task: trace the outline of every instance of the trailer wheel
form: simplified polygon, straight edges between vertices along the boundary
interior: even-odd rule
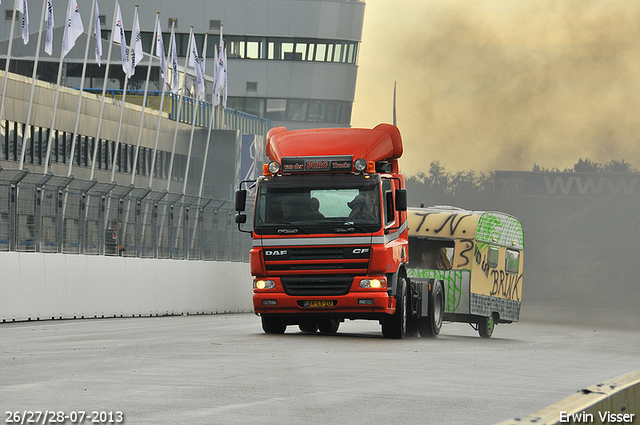
[[[487,317],[482,317],[478,323],[478,330],[480,337],[485,338],[489,338],[492,336],[495,326],[495,322],[494,315]]]
[[[441,282],[436,281],[432,290],[429,295],[429,312],[427,317],[423,317],[419,319],[419,330],[421,336],[436,338],[439,334],[442,326],[444,311],[444,291]]]
[[[336,334],[340,325],[340,321],[336,319],[326,318],[328,319],[320,319],[317,324],[319,329],[320,333],[325,334]]]
[[[312,320],[306,320],[304,321],[303,321],[298,324],[300,331],[301,331],[305,333],[316,333],[318,329],[318,324],[316,321]]]
[[[382,320],[382,333],[385,338],[396,339],[401,339],[407,334],[407,303],[408,299],[407,294],[407,287],[405,277],[398,277],[398,286],[396,304],[396,311],[394,315],[385,315]]]
[[[263,331],[268,334],[283,334],[286,329],[286,325],[282,316],[274,315],[262,315],[261,319]]]

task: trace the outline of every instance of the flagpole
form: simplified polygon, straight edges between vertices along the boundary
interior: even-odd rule
[[[50,157],[51,147],[56,116],[60,87],[62,70],[64,57],[61,54],[59,61],[58,73],[57,77],[56,88],[53,107],[51,123],[48,136],[47,149],[44,171],[45,175],[48,171],[49,161]],[[75,136],[72,142],[75,143]],[[69,4],[72,2],[69,0]]]
[[[133,186],[135,180],[137,163],[138,159],[144,118],[148,93],[148,88],[150,79],[150,75],[153,62],[154,53],[156,48],[159,18],[160,12],[157,11],[154,27],[155,34],[150,53],[144,92],[139,127],[138,137],[136,147],[131,183]],[[141,237],[141,246],[144,246],[146,232],[145,231],[146,223],[143,219]],[[148,213],[149,203],[146,203],[145,208],[145,217]],[[149,173],[152,174],[153,170],[153,164]],[[155,157],[155,148],[153,154]],[[162,53],[164,56],[164,51]],[[163,83],[164,85],[164,78]]]
[[[160,127],[163,111],[163,105],[165,97],[165,88],[166,80],[163,79],[162,86],[162,91],[157,124],[156,130],[156,134],[152,159],[151,170],[149,178],[148,187],[151,188],[152,186],[155,169],[157,153],[157,148],[159,139],[160,131]],[[174,32],[175,26],[175,21],[172,21],[172,26],[171,31]],[[167,73],[164,78],[168,77]],[[173,48],[170,46],[170,50]],[[164,51],[162,53],[164,56]]]
[[[198,196],[203,197],[203,187],[204,181],[207,162],[209,148],[210,146],[210,141],[212,130],[214,119],[214,110],[212,105],[212,111],[209,122],[207,138],[205,146],[205,150],[201,175],[200,183],[198,192]]]
[[[89,27],[87,31],[87,40],[85,46],[85,50],[83,62],[83,66],[81,76],[81,80],[78,99],[76,117],[72,139],[72,151],[74,153],[77,136],[82,102],[88,57],[88,52],[92,29],[95,24],[95,11],[97,0],[93,0],[91,10]],[[97,148],[98,144],[97,138],[94,142],[94,153]],[[92,152],[92,168],[95,157]],[[70,161],[70,169],[71,168],[73,161]],[[50,133],[52,136],[53,125]],[[101,42],[101,40],[97,40],[97,42]],[[70,176],[70,170],[69,171]]]
[[[151,188],[152,186],[156,163],[157,149],[159,138],[160,131],[160,127],[163,111],[163,105],[165,97],[165,85],[166,83],[163,79],[162,84],[162,92],[160,102],[158,119],[157,121],[156,136],[154,146],[151,166],[148,184],[148,187]]]
[[[102,98],[96,134],[95,138],[96,142],[100,140],[100,133],[103,116],[106,93],[106,89],[108,81],[111,58],[112,53],[113,41],[115,36],[117,17],[117,12],[119,4],[118,0],[115,0],[113,19],[111,30],[111,37],[110,37],[104,77],[102,93]],[[94,154],[90,177],[90,181],[94,177],[97,149],[94,149]],[[71,173],[71,164],[69,170],[69,176]]]
[[[215,116],[215,107],[212,102],[212,108],[210,116],[204,154],[200,180],[197,195],[199,197],[198,206],[198,218],[201,210],[200,207],[202,201],[203,193],[203,188],[206,168],[208,159],[208,155],[213,124]],[[194,224],[194,236],[196,233],[197,226],[199,220],[196,220]],[[195,236],[192,240],[192,249],[195,242]]]
[[[3,79],[3,84],[2,99],[0,105],[0,127],[2,126],[4,109],[6,94],[7,83],[8,79],[9,67],[11,56],[13,40],[14,36],[15,24],[15,20],[17,13],[17,4],[19,0],[14,0],[14,6],[11,24],[10,31],[10,35],[8,43],[8,49],[6,58],[5,63],[5,67]]]
[[[185,173],[182,193],[185,194],[187,185],[192,149],[195,128],[195,124],[198,111],[200,103],[199,96],[200,92],[198,87],[196,87],[196,102],[193,115],[190,137]],[[205,33],[205,38],[203,50],[206,52],[208,33]],[[200,67],[200,64],[197,59],[194,60],[195,66]],[[194,44],[193,48],[197,51],[197,46],[194,38]],[[204,75],[202,75],[203,85],[204,83]],[[197,76],[196,78],[196,85],[198,85]],[[198,73],[196,69],[196,76]]]
[[[140,119],[138,135],[135,153],[131,180],[131,184],[134,184],[141,140],[147,99],[148,93],[148,88],[150,79],[150,75],[154,57],[153,52],[155,51],[156,43],[156,37],[154,37],[151,48],[149,57],[149,61],[146,78],[141,112]],[[160,12],[157,11],[154,27],[157,30]]]
[[[66,53],[62,51],[66,48],[62,45],[59,63],[55,95],[51,123],[48,136],[47,151],[45,163],[44,172],[46,174],[48,170],[54,128],[57,110],[62,73],[63,64]],[[68,0],[67,17],[65,31],[69,31],[69,27],[71,24],[72,15],[71,14],[76,12],[71,10],[72,4],[72,0]],[[75,146],[75,131],[72,140],[72,152],[74,152]],[[80,93],[82,93],[82,85],[83,80],[81,84]],[[66,35],[73,37],[70,32]],[[68,41],[69,38],[63,38],[63,42],[65,39]],[[75,45],[75,38],[73,42]],[[84,73],[83,75],[83,79],[84,81]],[[73,156],[71,158],[73,161]]]
[[[191,36],[193,33],[193,26],[191,26],[187,51],[187,55],[185,59],[185,63],[183,75],[183,80],[182,89],[179,94],[177,115],[176,120],[173,143],[168,176],[167,183],[167,192],[170,188],[170,186],[172,175],[173,164],[175,155],[175,151],[177,140],[178,126],[179,126],[181,111],[181,106],[184,95],[184,92],[186,80],[186,71],[188,67],[189,54],[191,47]]]
[[[224,64],[223,68],[224,84],[224,96],[222,102],[223,125],[223,129],[226,128],[226,115],[227,93],[227,49],[225,45],[224,50]]]
[[[127,91],[128,82],[130,77],[129,72],[133,75],[133,63],[128,61],[129,70],[126,72],[121,102],[121,108],[116,141],[113,158],[113,163],[114,167],[112,169],[111,180],[115,182],[116,159],[118,154],[120,141],[121,132],[125,106],[125,102]],[[132,33],[130,43],[129,52],[133,51],[135,40],[135,35],[133,30]],[[138,10],[138,5],[135,5],[134,12],[134,17],[133,22],[135,23],[137,18]],[[128,58],[132,57],[128,54]],[[124,23],[122,27],[124,30]]]
[[[46,10],[46,4],[47,0],[43,0],[43,5],[36,47],[36,51],[32,75],[30,98],[29,103],[27,117],[24,131],[22,137],[22,146],[20,158],[20,164],[19,169],[23,171],[26,149],[26,139],[29,128],[33,102],[33,98],[35,89],[35,80],[37,75],[37,71],[42,35],[42,31],[44,23],[44,19]]]

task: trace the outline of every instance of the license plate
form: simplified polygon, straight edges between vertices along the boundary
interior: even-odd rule
[[[321,308],[332,307],[335,305],[335,301],[331,300],[313,300],[311,301],[304,301],[304,307],[311,308]]]

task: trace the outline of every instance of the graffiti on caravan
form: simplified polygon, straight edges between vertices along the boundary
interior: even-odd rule
[[[496,171],[496,188],[504,195],[537,196],[620,196],[628,197],[640,194],[640,188],[637,187],[640,175],[631,173],[621,174],[595,173],[575,173],[520,172]]]

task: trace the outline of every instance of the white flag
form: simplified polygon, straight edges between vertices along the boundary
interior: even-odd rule
[[[131,52],[130,76],[134,75],[136,65],[142,61],[144,53],[142,43],[141,33],[139,21],[139,17],[137,15],[135,20],[133,31],[131,36],[134,37],[134,43]]]
[[[196,73],[197,99],[204,99],[205,92],[203,75],[202,74],[202,69],[200,64],[200,60],[194,35],[192,32],[191,37],[191,49],[189,57],[189,66],[193,67]]]
[[[84,29],[81,19],[78,6],[76,0],[70,0],[67,12],[67,22],[63,36],[62,47],[62,57],[65,57],[72,48],[73,48],[78,37],[83,33]]]
[[[102,51],[101,32],[101,26],[100,22],[98,2],[96,0],[95,7],[94,27],[95,49],[95,54],[96,62],[100,68],[101,62]]]
[[[178,62],[177,61],[177,52],[175,36],[174,32],[174,28],[172,26],[171,39],[172,61],[171,67],[172,65],[172,73],[171,90],[174,94],[178,92],[179,88]]]
[[[116,22],[116,30],[119,36],[119,41],[116,37],[113,42],[119,43],[121,46],[122,68],[127,78],[130,74],[130,68],[129,64],[128,51],[126,47],[126,40],[120,7],[118,3],[117,9]]]
[[[29,43],[29,31],[28,26],[29,22],[28,5],[27,0],[16,0],[16,11],[21,12],[22,16],[22,38],[25,45]]]
[[[205,42],[204,42],[202,54],[199,56],[199,60],[201,71],[203,76],[203,80],[206,75],[205,71],[206,65],[206,55],[207,43],[207,39],[205,38]],[[209,35],[205,34],[205,37]]]
[[[168,74],[167,65],[164,47],[161,27],[159,19],[158,23],[156,35],[156,50],[155,54],[160,58],[160,74],[164,81],[168,83]]]
[[[54,22],[53,7],[52,0],[47,0],[46,20],[47,24],[46,28],[45,45],[44,49],[47,54],[52,55],[53,47],[53,36]]]
[[[226,46],[224,50],[223,71],[223,75],[224,83],[223,81],[224,96],[222,101],[222,105],[225,109],[227,105],[227,95],[228,91],[227,76],[227,50]]]
[[[216,73],[214,81],[213,96],[213,104],[218,106],[221,102],[220,95],[221,97],[222,86],[224,83],[225,53],[223,35],[221,26],[220,34],[220,38],[218,54],[218,59],[216,67]]]

